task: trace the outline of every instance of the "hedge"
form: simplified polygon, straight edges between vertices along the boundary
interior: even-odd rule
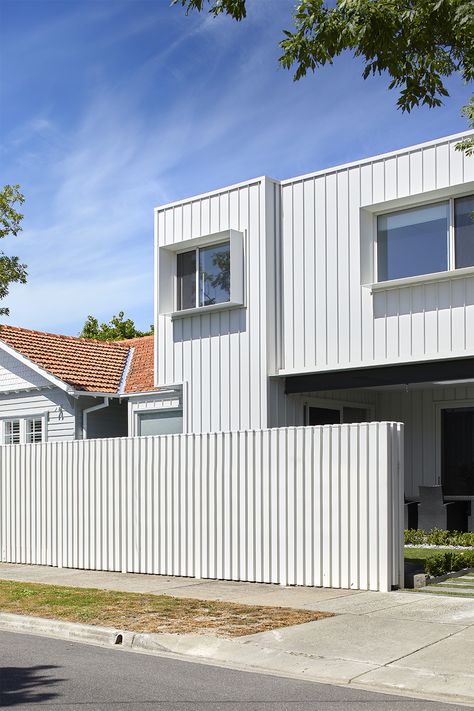
[[[449,545],[467,547],[474,547],[474,533],[442,530],[436,528],[426,532],[420,529],[409,529],[404,531],[405,541],[405,545],[409,544],[416,545],[422,545],[426,544],[444,546]]]
[[[442,576],[450,572],[461,570],[465,568],[470,568],[474,567],[474,551],[457,551],[453,550],[435,554],[425,559],[424,564],[425,573],[432,577]]]

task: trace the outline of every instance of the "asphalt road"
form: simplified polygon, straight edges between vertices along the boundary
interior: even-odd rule
[[[231,670],[197,663],[193,663],[41,637],[0,631],[0,707],[21,709],[65,709],[69,711],[88,711],[116,709],[120,711],[148,711],[152,709],[171,711],[244,711],[317,711],[366,711],[382,709],[386,711],[453,711],[464,707],[378,694],[316,683],[295,681],[273,676]]]

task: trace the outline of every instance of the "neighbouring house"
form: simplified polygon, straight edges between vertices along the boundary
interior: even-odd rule
[[[384,420],[405,422],[405,497],[417,500],[420,485],[443,485],[444,493],[458,504],[450,507],[450,527],[463,528],[474,504],[474,204],[474,159],[455,149],[460,134],[283,181],[263,177],[159,207],[155,212],[156,284],[155,386],[182,390],[183,426],[175,417],[176,431],[201,432]]]
[[[176,428],[181,411],[181,395],[180,390],[158,389],[153,386],[153,336],[148,336],[127,341],[109,343],[35,331],[4,325],[0,325],[0,443],[5,444],[36,443],[45,441],[85,439],[169,432],[171,422]],[[159,416],[163,408],[167,408],[164,417]],[[173,419],[169,412],[177,412]]]

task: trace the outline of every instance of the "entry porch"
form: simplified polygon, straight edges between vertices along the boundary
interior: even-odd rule
[[[425,495],[438,494],[443,511],[438,519],[441,527],[443,519],[450,530],[474,530],[474,359],[464,359],[326,373],[305,374],[287,377],[285,384],[285,406],[272,408],[279,419],[286,419],[286,424],[318,425],[370,421],[397,421],[404,422],[406,527],[418,528],[420,510]],[[442,487],[437,491],[428,491],[422,487]]]

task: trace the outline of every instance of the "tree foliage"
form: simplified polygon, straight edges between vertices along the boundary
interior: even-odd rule
[[[448,94],[445,84],[445,79],[456,73],[467,83],[474,79],[474,0],[339,0],[335,3],[322,0],[298,0],[294,13],[294,26],[292,30],[285,30],[280,46],[283,51],[279,61],[282,66],[294,71],[294,79],[298,80],[309,71],[315,71],[326,64],[332,64],[335,58],[347,50],[364,61],[363,78],[378,74],[387,74],[390,79],[389,88],[398,91],[398,107],[407,112],[420,105],[439,106]],[[239,21],[246,17],[246,0],[173,0],[185,7],[187,15],[191,10],[202,11],[206,5],[214,16],[224,13]],[[474,128],[474,110],[472,102],[462,110]],[[474,139],[467,139],[463,144],[463,150],[474,149]]]
[[[470,156],[474,154],[474,136],[472,137],[468,137],[457,144],[456,147],[458,150],[465,151],[466,155]],[[471,128],[474,129],[474,97],[473,95],[467,105],[463,107],[462,112],[467,119],[469,123]]]
[[[108,323],[99,323],[98,319],[91,315],[87,317],[80,335],[81,338],[85,338],[106,341],[126,340],[153,334],[153,327],[151,326],[149,332],[143,332],[137,329],[132,318],[124,319],[124,312],[120,311],[118,315],[114,315]]]
[[[0,192],[0,238],[12,236],[17,236],[22,229],[21,223],[24,216],[17,209],[24,201],[24,196],[20,191],[20,185],[6,185]],[[4,299],[9,293],[9,288],[12,283],[25,283],[27,275],[26,266],[20,262],[19,258],[15,256],[11,257],[7,256],[3,251],[0,251],[0,300]],[[4,307],[0,309],[0,315],[9,315],[9,309]]]

